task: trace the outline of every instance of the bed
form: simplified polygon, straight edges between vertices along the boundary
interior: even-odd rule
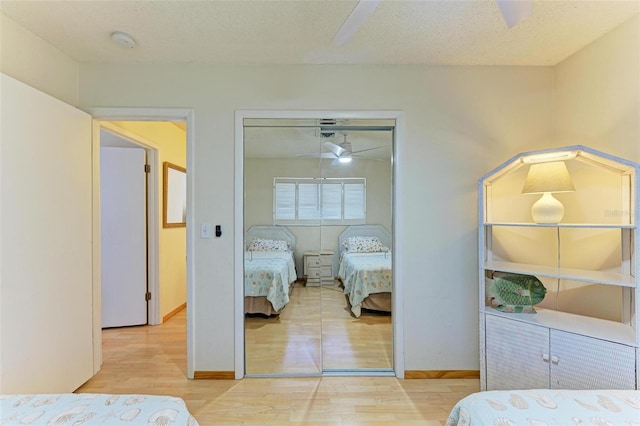
[[[134,425],[157,426],[165,425],[180,426],[197,426],[198,422],[190,413],[182,399],[170,396],[127,394],[122,395],[82,393],[76,394],[30,394],[0,395],[0,424],[41,425]]]
[[[474,393],[462,399],[453,407],[446,422],[446,426],[501,425],[505,426],[528,425],[612,425],[640,425],[640,391],[632,390],[564,390],[536,389],[530,390],[490,391]]]
[[[268,316],[279,314],[288,305],[293,282],[297,279],[294,259],[295,237],[286,227],[261,225],[249,228],[245,236],[246,247],[244,259],[245,307],[245,314],[260,314]]]
[[[366,309],[391,313],[392,273],[391,235],[382,225],[356,225],[347,227],[339,236],[340,258],[338,276],[344,288],[344,292],[348,297],[352,314],[357,318],[361,316],[362,308]]]

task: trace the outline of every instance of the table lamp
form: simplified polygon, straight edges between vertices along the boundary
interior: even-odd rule
[[[529,194],[534,194],[539,193],[543,194],[538,201],[536,201],[532,207],[531,212],[533,219],[536,223],[559,223],[564,214],[564,208],[561,202],[554,198],[552,193],[557,192],[566,192],[575,191],[572,181],[565,163],[561,161],[538,163],[531,165],[523,188],[522,193]]]

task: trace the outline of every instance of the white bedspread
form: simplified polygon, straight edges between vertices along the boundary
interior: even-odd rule
[[[392,292],[392,282],[391,263],[392,257],[391,252],[357,253],[345,252],[342,256],[338,274],[344,286],[344,293],[348,295],[353,314],[357,317],[361,316],[362,301],[372,293]]]
[[[244,274],[245,280],[245,296],[255,297],[260,296],[265,296],[271,303],[275,311],[278,312],[289,302],[289,285],[297,279],[294,260],[291,252],[250,252],[248,250],[245,254],[244,266],[245,270]]]
[[[81,393],[77,394],[34,394],[0,395],[0,425],[100,425],[104,426],[129,425],[159,426],[163,425],[180,426],[198,426],[197,420],[189,413],[183,400],[178,397],[150,395],[134,395],[130,394],[120,395]]]
[[[468,426],[479,425],[522,426],[526,425],[537,426],[551,425],[581,426],[594,425],[599,426],[640,425],[640,391],[630,390],[559,390],[538,389],[534,390],[502,391],[491,391],[475,393],[459,401],[453,408],[445,426]]]

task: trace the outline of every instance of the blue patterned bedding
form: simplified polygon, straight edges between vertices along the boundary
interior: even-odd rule
[[[531,425],[572,425],[603,425],[640,425],[640,391],[630,390],[560,390],[538,389],[531,390],[478,392],[468,396],[458,402],[451,411],[445,426],[499,425],[504,426]]]
[[[244,269],[245,285],[245,297],[257,297],[264,296],[272,304],[274,311],[279,312],[289,301],[289,285],[297,279],[293,256],[291,252],[286,252],[276,251],[270,252],[262,251],[258,252],[254,251],[247,251],[245,254]]]
[[[165,425],[180,426],[197,426],[198,422],[189,412],[182,398],[168,396],[136,395],[119,395],[81,393],[77,394],[34,394],[0,395],[0,425],[114,425],[134,425],[157,426]]]
[[[392,257],[391,252],[357,253],[345,252],[342,256],[338,274],[344,286],[344,293],[348,295],[353,314],[357,317],[361,316],[362,301],[371,294],[388,292],[392,292],[392,277],[391,266]]]

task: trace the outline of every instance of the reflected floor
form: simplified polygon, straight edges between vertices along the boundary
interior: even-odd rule
[[[249,316],[245,318],[246,374],[321,374],[323,363],[325,370],[392,369],[392,334],[391,315],[364,310],[360,318],[355,318],[351,314],[348,302],[339,285],[316,287],[306,287],[302,282],[296,282],[293,287],[290,302],[280,315],[267,318],[263,316]],[[320,335],[324,349],[322,352]]]

